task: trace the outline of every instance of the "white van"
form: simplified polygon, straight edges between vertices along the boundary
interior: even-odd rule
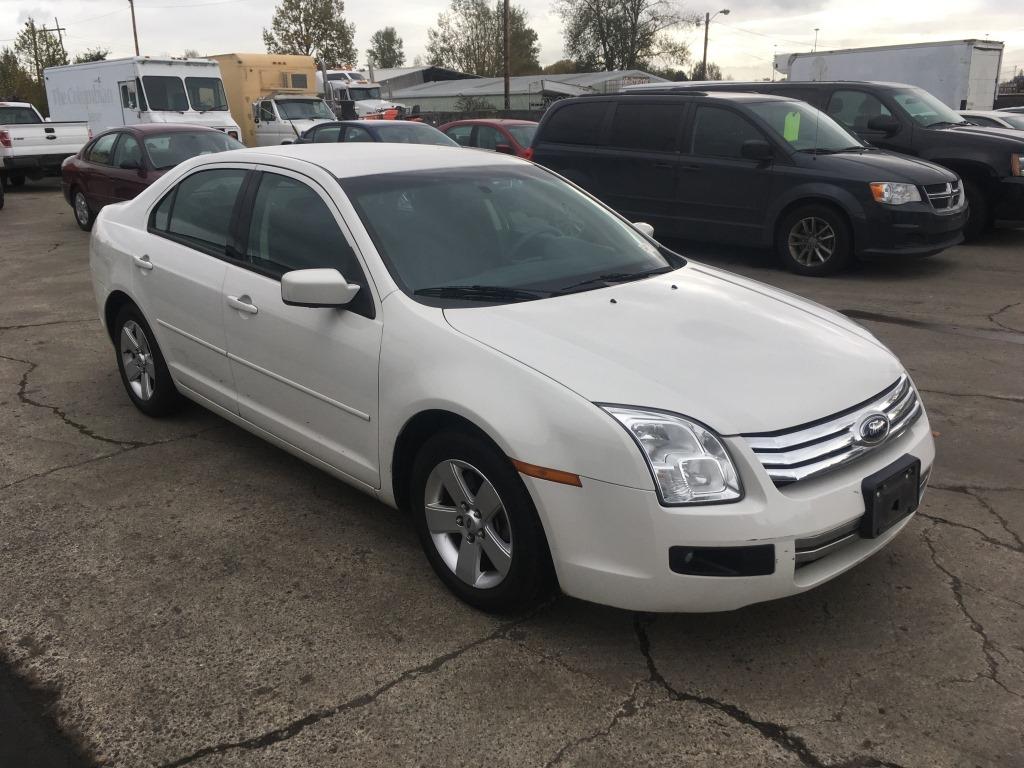
[[[126,58],[47,68],[44,75],[51,118],[56,121],[86,120],[93,135],[109,128],[144,123],[182,123],[206,126],[221,130],[238,139],[241,131],[230,114],[218,63],[207,59],[131,57]]]

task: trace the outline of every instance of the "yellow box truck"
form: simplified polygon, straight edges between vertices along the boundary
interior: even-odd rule
[[[335,119],[335,115],[327,104],[317,94],[316,68],[314,59],[310,56],[251,53],[232,53],[209,56],[219,64],[231,114],[242,130],[242,142],[251,147],[275,145],[291,141],[318,121]]]

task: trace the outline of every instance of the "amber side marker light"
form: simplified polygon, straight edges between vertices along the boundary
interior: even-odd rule
[[[521,474],[546,480],[557,483],[581,487],[582,485],[580,477],[575,474],[559,470],[552,469],[539,466],[516,460],[511,461],[514,466]]]

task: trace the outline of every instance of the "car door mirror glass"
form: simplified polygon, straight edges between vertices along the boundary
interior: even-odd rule
[[[765,161],[773,159],[774,152],[771,146],[767,141],[761,140],[746,140],[741,146],[740,153],[743,158],[756,161]]]
[[[281,278],[281,299],[286,305],[308,307],[342,307],[348,305],[355,297],[360,289],[359,285],[349,283],[337,269],[327,268],[313,268],[286,272]]]
[[[867,129],[871,131],[875,131],[883,133],[888,136],[897,132],[900,126],[898,120],[891,116],[885,115],[876,115],[868,120],[867,125]]]

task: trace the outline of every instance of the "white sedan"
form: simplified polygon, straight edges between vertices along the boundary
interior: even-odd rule
[[[182,395],[392,506],[409,510],[432,568],[455,595],[485,610],[510,610],[531,602],[554,587],[584,600],[644,611],[717,611],[802,592],[842,573],[886,545],[905,526],[918,505],[935,453],[919,394],[898,360],[868,332],[838,314],[779,290],[680,257],[560,177],[520,159],[432,146],[345,144],[239,150],[196,158],[176,168],[132,201],[103,209],[91,240],[91,270],[98,303],[129,398],[147,415],[167,415]]]

